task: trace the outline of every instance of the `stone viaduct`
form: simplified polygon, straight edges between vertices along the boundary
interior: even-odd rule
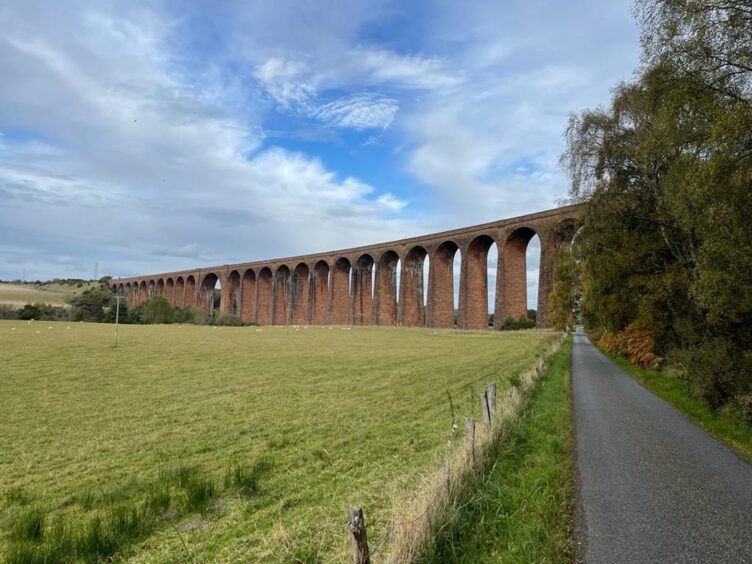
[[[153,296],[163,294],[171,304],[179,307],[196,306],[211,312],[215,285],[219,282],[221,288],[220,309],[261,325],[310,324],[397,325],[406,326],[455,327],[453,271],[455,253],[459,250],[461,255],[457,328],[480,329],[488,327],[488,289],[487,260],[489,248],[495,243],[498,250],[494,325],[498,328],[506,317],[518,318],[527,312],[526,252],[529,241],[537,234],[541,245],[538,293],[537,326],[546,327],[548,296],[552,286],[554,252],[559,246],[571,240],[579,210],[577,204],[509,219],[402,240],[324,253],[111,280],[111,289],[123,296],[131,307],[137,306]],[[427,295],[424,301],[423,266],[427,255],[429,259]]]

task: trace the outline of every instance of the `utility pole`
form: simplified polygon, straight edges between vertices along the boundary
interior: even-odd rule
[[[98,279],[98,262],[95,262],[94,277],[94,281],[97,281]]]
[[[118,336],[119,314],[119,308],[121,296],[117,295],[119,296],[116,296],[116,312],[115,329],[114,346],[117,347],[118,340]]]

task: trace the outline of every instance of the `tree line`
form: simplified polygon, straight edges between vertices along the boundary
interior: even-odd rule
[[[0,308],[0,319],[98,322],[103,323],[114,323],[117,318],[120,323],[129,324],[155,324],[188,323],[203,325],[239,326],[245,324],[238,317],[228,313],[222,313],[217,310],[210,314],[193,306],[182,308],[172,306],[164,296],[155,296],[136,307],[129,307],[125,299],[121,299],[117,304],[117,297],[110,287],[111,277],[103,277],[95,285],[68,299],[69,308],[42,303],[28,304],[18,309],[7,307]]]
[[[572,114],[565,134],[566,148],[560,160],[571,180],[571,199],[585,207],[572,249],[559,253],[551,301],[552,319],[560,326],[570,322],[573,306],[580,305],[581,318],[606,349],[627,355],[633,361],[648,367],[663,366],[689,381],[696,393],[711,406],[741,413],[752,422],[752,161],[752,1],[639,0],[634,10],[641,27],[642,62],[633,79],[615,86],[609,106]]]

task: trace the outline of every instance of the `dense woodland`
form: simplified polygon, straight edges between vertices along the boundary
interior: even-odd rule
[[[552,320],[563,326],[573,305],[581,304],[581,318],[606,349],[627,355],[632,361],[652,368],[659,365],[690,381],[696,393],[712,406],[741,414],[752,422],[752,148],[752,1],[640,0],[634,8],[642,30],[642,64],[631,81],[616,85],[609,106],[573,114],[565,134],[567,146],[561,160],[571,179],[571,198],[586,207],[580,230],[570,252],[560,254],[552,303]]]

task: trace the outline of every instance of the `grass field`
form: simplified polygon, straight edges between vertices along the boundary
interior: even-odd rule
[[[33,284],[24,284],[0,283],[0,305],[9,305],[15,307],[21,307],[27,304],[43,303],[55,306],[67,306],[67,298],[81,293],[94,283],[82,283],[81,288],[74,284],[60,284],[46,283],[41,285]]]
[[[10,562],[72,558],[93,562],[111,555],[134,562],[171,562],[185,560],[187,552],[197,551],[213,561],[234,562],[263,561],[335,562],[345,558],[344,517],[348,505],[364,506],[371,543],[380,544],[396,502],[412,491],[427,470],[436,466],[452,433],[447,391],[451,393],[458,420],[477,415],[477,392],[494,378],[502,390],[534,361],[556,335],[544,332],[495,333],[372,328],[217,328],[206,326],[121,326],[119,348],[112,348],[112,325],[0,321],[0,396],[4,401],[0,426],[0,551]]]

